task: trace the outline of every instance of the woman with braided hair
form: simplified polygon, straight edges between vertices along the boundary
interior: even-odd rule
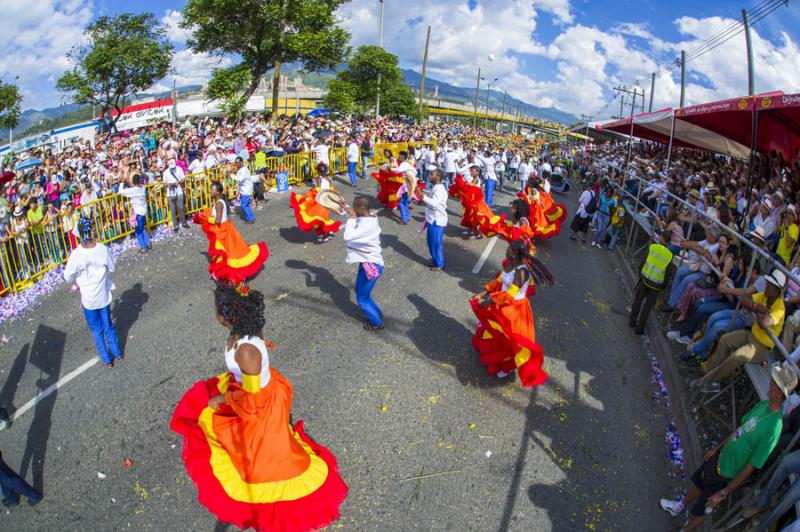
[[[349,490],[340,477],[335,456],[304,433],[302,420],[290,425],[292,386],[269,362],[267,347],[274,347],[263,340],[264,316],[264,299],[262,293],[242,286],[218,285],[214,293],[216,319],[229,333],[224,355],[227,371],[206,381],[197,382],[184,396],[175,408],[170,427],[184,438],[183,459],[188,472],[197,487],[199,501],[222,522],[231,523],[243,529],[294,531],[321,529],[339,518],[339,508]]]
[[[543,369],[543,351],[536,341],[532,310],[527,295],[528,286],[534,281],[552,286],[554,280],[547,268],[531,254],[528,242],[522,239],[511,241],[506,251],[506,260],[497,278],[489,282],[484,290],[474,296],[470,302],[479,323],[472,340],[473,347],[478,351],[480,363],[486,366],[489,374],[503,378],[516,369],[523,386],[535,386],[544,383],[548,377]]]

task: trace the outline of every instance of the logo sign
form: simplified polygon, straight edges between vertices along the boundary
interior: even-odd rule
[[[738,106],[739,110],[744,110],[746,109],[748,105],[748,101],[746,99],[742,99],[738,102]]]
[[[276,174],[276,188],[278,192],[284,192],[288,190],[289,183],[288,182],[288,173],[285,171],[281,171]]]
[[[115,125],[119,131],[123,131],[146,126],[150,124],[172,120],[173,108],[173,103],[171,99],[162,100],[124,107]]]
[[[766,97],[761,100],[761,107],[765,109],[770,108],[772,105],[772,98],[768,97]]]

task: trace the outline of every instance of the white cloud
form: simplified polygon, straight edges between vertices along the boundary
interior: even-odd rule
[[[160,92],[173,89],[173,78],[178,87],[193,85],[205,85],[215,68],[225,68],[231,66],[234,62],[229,58],[225,57],[221,58],[217,57],[213,57],[206,54],[195,54],[191,50],[185,49],[174,53],[171,65],[175,69],[175,74],[168,77],[156,84],[151,90]]]
[[[166,34],[170,41],[180,46],[185,45],[186,41],[191,37],[192,33],[191,29],[184,29],[179,26],[183,20],[182,13],[176,10],[168,9],[160,22],[166,26]]]
[[[93,13],[89,2],[77,0],[28,0],[24,1],[2,0],[0,4],[4,20],[4,33],[0,49],[0,76],[6,81],[12,81],[17,76],[25,98],[23,104],[24,108],[56,103],[57,98],[53,83],[62,73],[70,68],[66,55],[73,47],[81,42],[83,28],[91,20]]]
[[[566,24],[572,23],[574,19],[571,13],[569,0],[533,0],[533,6],[539,8],[543,11],[549,12],[555,16],[558,22]]]

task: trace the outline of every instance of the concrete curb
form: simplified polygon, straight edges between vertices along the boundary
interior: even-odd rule
[[[646,330],[652,349],[663,372],[671,407],[674,423],[684,444],[685,454],[685,471],[687,475],[696,470],[702,463],[703,454],[689,407],[681,389],[681,379],[676,367],[672,351],[657,321],[651,313],[646,326]],[[637,276],[625,259],[620,247],[616,248],[617,261],[620,265],[626,285],[632,297],[637,280]]]

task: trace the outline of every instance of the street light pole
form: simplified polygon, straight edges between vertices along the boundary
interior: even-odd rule
[[[478,70],[476,86],[476,90],[474,102],[474,111],[473,124],[473,128],[477,127],[478,108],[479,90],[480,83],[481,77],[481,70],[479,66]]]
[[[383,32],[384,10],[384,0],[380,0],[380,13],[379,36],[379,47],[383,50]],[[376,118],[380,117],[380,106],[381,84],[381,74],[379,71],[377,81],[377,87],[376,110]]]

